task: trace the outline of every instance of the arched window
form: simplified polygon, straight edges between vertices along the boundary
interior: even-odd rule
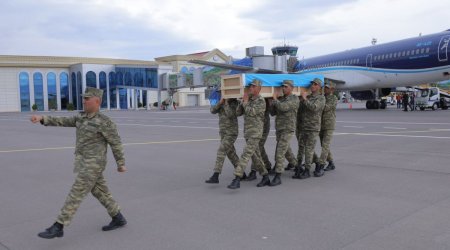
[[[97,88],[96,78],[96,74],[92,71],[90,71],[86,73],[86,87],[90,87]]]
[[[116,87],[115,89],[116,83],[116,75],[114,72],[110,72],[109,74],[109,78],[110,102],[110,108],[113,109],[117,108],[116,95]]]
[[[61,109],[67,109],[67,105],[69,101],[69,97],[68,78],[68,74],[64,72],[60,74],[60,95],[61,105]]]
[[[42,111],[44,110],[44,105],[43,86],[43,77],[41,73],[37,72],[33,74],[34,94],[35,99],[35,103],[37,106],[37,110]]]
[[[102,72],[99,73],[99,88],[103,90],[103,94],[102,99],[101,108],[107,108],[107,86],[106,77],[106,73],[102,71]]]
[[[143,74],[140,72],[136,72],[134,76],[135,87],[136,86],[141,87],[145,87],[142,85],[144,85]]]
[[[56,80],[56,74],[52,72],[49,72],[47,75],[47,93],[48,99],[47,97],[48,103],[48,108],[49,110],[54,109],[56,110],[57,108],[57,99]]]
[[[82,104],[81,95],[83,93],[82,88],[82,76],[81,72],[77,72],[77,81],[76,85],[77,93],[76,97],[77,99],[77,110],[82,110],[83,108]]]
[[[131,73],[130,72],[126,72],[125,75],[125,85],[128,86],[134,86]]]
[[[21,111],[30,111],[30,100],[29,81],[29,77],[28,73],[24,72],[21,72],[19,75],[20,96],[21,107]]]
[[[77,109],[77,96],[76,79],[76,74],[73,72],[71,75],[71,89],[72,103],[75,109],[76,107]]]
[[[121,72],[117,72],[116,75],[116,85],[123,85],[123,74]]]

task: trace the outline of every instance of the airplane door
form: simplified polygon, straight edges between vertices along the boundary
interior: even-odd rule
[[[366,67],[371,68],[372,68],[372,59],[373,55],[372,54],[368,54],[366,58]]]
[[[440,42],[439,44],[438,51],[438,55],[439,61],[443,62],[448,61],[448,47],[450,39],[450,35],[449,35],[442,37]]]

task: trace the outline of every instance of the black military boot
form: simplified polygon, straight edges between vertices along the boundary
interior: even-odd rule
[[[241,180],[243,180],[243,181],[247,180],[248,177],[244,171],[242,178],[241,176]]]
[[[64,234],[63,229],[63,225],[57,222],[55,222],[51,227],[47,228],[44,232],[41,232],[37,235],[42,238],[51,239],[57,237],[63,237]]]
[[[227,186],[230,189],[236,189],[240,188],[240,177],[236,176],[235,179],[233,179],[231,183]]]
[[[214,184],[219,183],[219,178],[218,180],[219,174],[220,173],[215,172],[209,179],[204,182],[207,183]]]
[[[261,180],[257,185],[257,187],[261,187],[270,185],[270,179],[268,174],[264,175],[263,175]]]
[[[329,163],[324,169],[324,171],[330,171],[335,169],[335,165],[334,165],[333,161],[329,161]]]
[[[314,176],[316,177],[320,177],[324,175],[324,165],[318,164],[316,164],[316,167],[314,171]]]
[[[305,168],[301,173],[299,177],[299,179],[303,179],[310,178],[310,170]]]
[[[255,170],[251,170],[251,171],[245,180],[248,181],[252,181],[257,179],[256,172]]]
[[[118,214],[113,217],[112,216],[112,221],[108,224],[110,225],[103,226],[102,229],[104,231],[108,231],[116,229],[120,227],[126,226],[127,222],[123,215],[122,215],[120,211]]]
[[[294,175],[291,177],[294,179],[300,179],[300,177],[301,173],[305,170],[300,166],[297,166],[294,171]]]
[[[295,168],[295,165],[290,163],[285,167],[286,172],[287,171],[292,170]]]
[[[272,180],[269,185],[270,186],[276,186],[281,184],[281,180],[280,175],[282,174],[278,173],[277,173]]]

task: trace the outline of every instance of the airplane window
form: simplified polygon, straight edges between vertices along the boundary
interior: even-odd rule
[[[425,52],[425,48],[422,48],[421,50],[421,54],[423,54]]]
[[[359,57],[357,60],[357,63],[361,62],[360,61]]]
[[[416,54],[419,54],[419,51],[421,50],[417,49],[416,52]]]
[[[390,53],[389,56],[389,58],[392,58],[392,53]]]
[[[429,53],[430,49],[431,48],[426,48],[426,53]]]
[[[394,53],[393,56],[395,59],[397,57],[397,53]]]
[[[415,51],[413,49],[411,52],[411,55],[414,55],[415,53]]]
[[[402,56],[405,56],[405,53],[407,52],[403,51],[402,54]]]
[[[383,61],[385,59],[385,55],[382,55],[381,58]]]
[[[406,56],[409,56],[410,55],[410,51],[409,50],[406,52]]]

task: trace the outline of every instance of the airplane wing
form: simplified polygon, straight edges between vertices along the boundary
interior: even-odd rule
[[[197,60],[196,59],[192,60],[189,60],[190,63],[194,63],[197,64],[210,66],[240,71],[251,73],[273,74],[279,74],[284,73],[281,71],[273,70],[256,68],[247,66],[235,65],[231,64],[219,63],[201,60]]]

